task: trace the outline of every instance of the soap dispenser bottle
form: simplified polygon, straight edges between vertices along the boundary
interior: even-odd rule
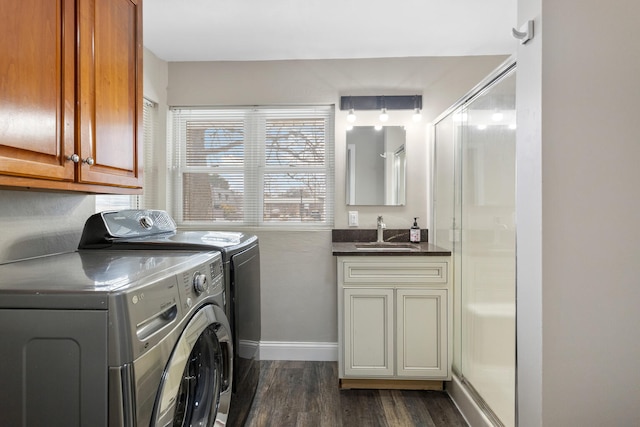
[[[420,228],[417,223],[417,217],[414,217],[414,222],[410,229],[410,242],[415,243],[420,243],[420,237],[421,231],[420,233]]]

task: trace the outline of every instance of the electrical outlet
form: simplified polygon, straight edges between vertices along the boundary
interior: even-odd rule
[[[358,226],[358,211],[349,211],[348,214],[348,225],[351,226]]]

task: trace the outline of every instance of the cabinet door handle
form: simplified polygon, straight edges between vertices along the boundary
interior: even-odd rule
[[[95,163],[93,158],[92,157],[88,157],[81,162],[85,163],[90,166],[93,165]]]
[[[75,163],[78,163],[80,159],[80,157],[76,154],[75,153],[69,156],[66,156],[66,159],[71,161]]]

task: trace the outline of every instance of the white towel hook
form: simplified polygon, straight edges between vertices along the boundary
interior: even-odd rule
[[[512,28],[512,33],[515,38],[519,39],[521,44],[525,44],[526,43],[533,38],[534,34],[534,20],[529,20],[525,24],[521,26],[519,30]]]

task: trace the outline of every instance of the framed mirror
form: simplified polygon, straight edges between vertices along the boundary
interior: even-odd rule
[[[346,143],[347,148],[346,157],[346,205],[373,205],[396,206],[405,205],[406,167],[406,132],[403,126],[385,126],[378,130],[373,126],[356,126],[347,132]]]

